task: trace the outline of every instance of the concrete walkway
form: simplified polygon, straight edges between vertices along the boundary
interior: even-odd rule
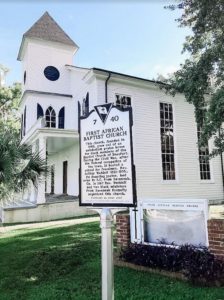
[[[52,221],[37,223],[33,223],[17,225],[7,226],[0,227],[0,234],[8,233],[8,232],[17,230],[26,229],[32,229],[51,228],[64,227],[78,224],[82,224],[91,222],[95,222],[100,220],[99,217],[85,217],[87,218],[72,219],[66,220]]]

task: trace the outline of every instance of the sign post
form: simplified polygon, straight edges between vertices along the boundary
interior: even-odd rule
[[[118,108],[112,104],[97,105],[88,115],[79,117],[80,158],[80,194],[79,196],[80,206],[88,206],[97,211],[100,215],[100,219],[102,238],[101,244],[102,254],[102,300],[114,300],[113,257],[113,215],[122,210],[126,210],[126,208],[135,206],[136,202],[135,170],[133,162],[132,133],[132,111],[131,107],[123,109]]]
[[[101,241],[102,257],[102,299],[109,300],[114,299],[114,292],[113,259],[113,232],[112,234],[113,226],[113,216],[110,209],[108,208],[104,208],[101,210],[100,221],[101,219],[101,223],[102,243]]]

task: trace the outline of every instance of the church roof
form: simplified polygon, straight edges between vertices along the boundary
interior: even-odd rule
[[[49,14],[48,12],[45,12],[40,19],[36,21],[32,27],[26,32],[25,32],[23,36],[23,40],[20,48],[22,48],[23,43],[26,37],[27,38],[31,38],[49,41],[61,43],[65,45],[74,46],[72,47],[79,48],[76,44],[63,30]],[[18,59],[20,58],[21,50],[23,49],[20,49]]]
[[[24,37],[36,38],[50,41],[57,42],[77,47],[75,43],[62,29],[49,14],[48,12],[45,12],[41,18],[24,34]]]

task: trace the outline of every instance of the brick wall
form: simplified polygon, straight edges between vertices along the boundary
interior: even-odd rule
[[[218,257],[222,259],[224,259],[224,219],[212,219],[208,221],[208,231],[209,247],[210,251],[216,255]]]
[[[212,219],[208,221],[208,231],[209,247],[210,251],[214,254],[219,258],[224,259],[224,219]],[[123,248],[123,247],[127,247],[130,242],[130,218],[129,214],[125,213],[127,214],[117,214],[116,217],[117,242],[118,247]]]
[[[117,246],[121,248],[127,247],[130,242],[130,217],[128,213],[124,214],[117,214],[116,217],[116,221],[117,239]]]

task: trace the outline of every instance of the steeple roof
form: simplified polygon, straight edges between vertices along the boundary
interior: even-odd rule
[[[36,22],[34,24],[23,36],[23,40],[20,49],[18,57],[19,60],[20,58],[22,49],[25,38],[31,38],[49,41],[61,43],[65,45],[74,46],[72,47],[79,48],[76,44],[63,30],[55,21],[49,14],[48,12],[45,12],[40,19]]]

